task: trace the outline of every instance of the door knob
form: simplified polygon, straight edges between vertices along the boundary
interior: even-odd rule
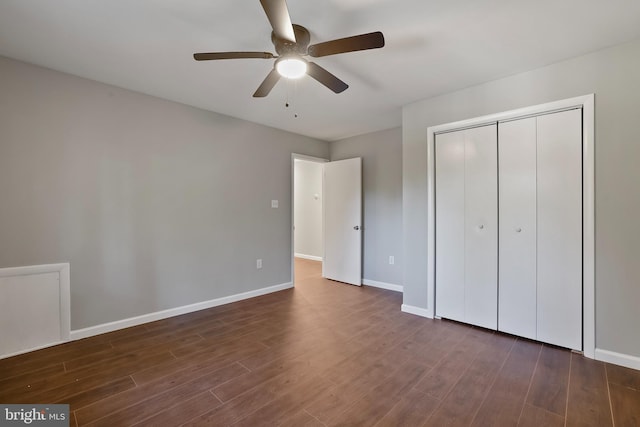
[[[518,227],[515,231],[519,233],[522,231],[522,228]]]
[[[353,227],[353,229],[357,231],[358,229],[359,231],[360,227],[356,225],[356,226]]]
[[[483,229],[484,228],[484,224],[483,226],[482,224],[478,226],[479,229]]]

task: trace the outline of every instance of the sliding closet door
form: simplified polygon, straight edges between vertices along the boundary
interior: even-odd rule
[[[498,140],[499,164],[499,261],[499,299],[498,330],[532,339],[536,339],[536,219],[536,117],[499,123]]]
[[[537,244],[537,340],[578,350],[582,349],[582,143],[582,110],[577,109],[537,117],[537,206],[538,239]]]
[[[497,132],[496,125],[481,127],[437,135],[435,144],[436,226],[436,316],[461,321],[493,329],[497,328]]]
[[[497,190],[497,125],[492,125],[465,130],[465,137],[465,239],[464,243],[465,299],[465,322],[493,329],[497,329],[497,238],[498,234],[497,221],[498,209]]]
[[[435,194],[436,200],[436,264],[436,316],[464,322],[464,307],[465,287],[464,282],[465,264],[464,260],[465,234],[465,142],[464,131],[460,131],[437,135],[435,140],[436,188]]]

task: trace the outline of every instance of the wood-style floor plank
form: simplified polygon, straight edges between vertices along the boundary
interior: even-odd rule
[[[534,370],[536,366],[541,348],[541,344],[525,340],[519,340],[513,348],[503,367],[499,372],[489,392],[472,422],[472,426],[488,426],[492,425],[501,426],[516,425],[520,417]]]
[[[463,374],[452,390],[443,399],[442,403],[428,420],[428,425],[470,425],[478,409],[481,405],[496,376],[507,358],[516,340],[512,337],[499,334],[490,334],[484,331],[483,347],[469,367]]]
[[[134,425],[137,427],[156,427],[160,426],[165,427],[179,426],[183,424],[187,418],[191,418],[198,415],[203,414],[220,405],[222,403],[209,391],[205,391],[192,398],[179,403],[171,408],[157,412],[155,415],[142,421]]]
[[[308,379],[308,376],[295,372],[288,371],[252,388],[220,406],[204,414],[190,420],[183,425],[188,426],[211,426],[230,425],[236,422],[275,400],[297,384]]]
[[[416,389],[426,394],[439,400],[443,399],[455,385],[474,359],[476,355],[482,348],[482,344],[476,339],[470,336],[454,345],[452,349],[444,356],[440,360],[430,372],[416,385]]]
[[[32,382],[29,386],[15,392],[7,399],[7,403],[40,403],[36,396],[53,389],[60,389],[64,394],[68,393],[66,386],[77,384],[77,391],[84,391],[129,375],[138,370],[174,359],[169,352],[156,353],[140,357],[135,354],[130,354],[111,360],[107,363],[100,364],[83,369],[79,371],[59,373],[41,378]]]
[[[64,369],[68,372],[92,370],[96,364],[118,364],[131,358],[142,358],[160,353],[170,352],[180,347],[191,343],[200,341],[202,338],[197,335],[176,337],[172,340],[165,343],[149,346],[145,340],[141,340],[139,347],[132,349],[126,349],[122,350],[115,348],[66,361]]]
[[[143,384],[139,384],[134,388],[105,398],[95,404],[82,408],[77,411],[77,418],[82,425],[96,420],[123,409],[134,404],[149,400],[162,393],[226,367],[232,366],[234,362],[227,360],[208,362],[178,370],[154,381]],[[246,372],[246,369],[237,369],[238,374]]]
[[[541,408],[526,404],[525,404],[517,427],[564,427],[565,423],[565,418]]]
[[[252,427],[262,425],[280,425],[289,417],[295,415],[299,408],[303,407],[326,389],[332,384],[321,377],[315,376],[306,379],[288,389],[286,393],[282,395],[235,423],[234,426],[243,426]]]
[[[613,383],[615,384],[610,384],[610,389],[613,414],[613,418],[616,426],[633,426],[635,427],[640,426],[640,414],[638,410],[640,407],[640,391],[620,385]]]
[[[7,403],[16,399],[18,394],[31,391],[32,384],[35,384],[39,382],[44,378],[48,378],[52,376],[61,375],[65,373],[63,362],[39,369],[33,366],[32,370],[4,379],[0,381],[0,401]]]
[[[412,388],[428,368],[423,364],[417,361],[412,360],[404,364],[369,393],[355,402],[336,419],[326,425],[333,426],[344,426],[373,425],[387,414],[398,402],[402,397],[402,395]]]
[[[401,312],[402,294],[366,286],[356,287],[320,278],[320,262],[296,260],[296,288],[67,343],[0,361],[0,403],[70,403],[70,426],[243,426],[417,426],[468,425],[485,426],[533,426],[612,425],[636,425],[640,416],[640,372],[590,360],[569,351],[450,321],[426,319]]]
[[[278,427],[325,427],[325,424],[321,422],[307,413],[306,411],[302,410],[289,417],[282,422]]]
[[[393,364],[383,362],[382,364],[369,365],[353,378],[350,375],[346,381],[344,376],[339,383],[328,389],[320,395],[312,402],[305,406],[307,412],[323,423],[328,423],[336,419],[354,402],[362,398],[373,389],[386,379],[392,371]]]
[[[421,392],[414,388],[408,392],[392,407],[390,411],[375,424],[375,427],[413,427],[422,425],[427,418],[434,412],[440,403],[440,401]]]
[[[63,386],[42,392],[31,397],[27,400],[34,403],[40,402],[63,403],[69,404],[72,411],[107,397],[135,387],[134,381],[128,375],[107,383],[103,378],[92,386],[76,387],[72,384]]]
[[[75,413],[74,411],[70,411],[69,418],[69,427],[77,427],[77,422],[75,417]]]
[[[613,425],[605,368],[605,363],[585,358],[579,355],[572,354],[568,398],[568,408],[566,416],[566,426],[584,426],[605,427]]]
[[[22,355],[0,360],[0,380],[31,372],[37,370],[45,369],[54,365],[60,365],[60,360],[69,360],[89,354],[111,349],[112,345],[108,342],[97,343],[85,342],[82,340],[71,343],[68,343],[49,348],[43,349]]]
[[[217,385],[225,382],[245,372],[247,370],[238,364],[234,364],[197,378],[181,385],[156,395],[153,399],[149,399],[140,403],[125,407],[93,422],[89,425],[108,427],[122,425],[135,424],[153,416],[167,408],[171,408],[195,397],[203,392],[213,389]],[[123,401],[123,407],[127,403]]]
[[[620,385],[629,388],[640,391],[640,371],[620,366],[608,364],[606,366],[607,376],[609,383]]]
[[[541,408],[559,415],[563,418],[565,417],[567,394],[569,382],[571,353],[565,350],[550,346],[544,345],[541,352],[540,357],[527,399],[528,404]]]

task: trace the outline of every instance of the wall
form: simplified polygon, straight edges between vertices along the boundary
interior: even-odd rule
[[[323,167],[321,163],[296,159],[294,163],[294,223],[295,227],[294,238],[294,254],[319,258],[323,258],[323,242],[322,238],[323,226],[323,201],[322,197]]]
[[[402,267],[404,263],[402,241],[402,134],[400,127],[332,142],[330,146],[331,161],[355,157],[363,157],[363,222],[364,226],[363,243],[363,278],[392,285],[403,285]],[[389,255],[396,257],[394,265],[389,264]]]
[[[426,309],[428,299],[426,290],[427,274],[425,262],[427,255],[427,168],[426,133],[427,127],[595,92],[595,146],[596,192],[595,196],[596,280],[596,347],[640,358],[640,342],[637,338],[637,327],[640,323],[640,311],[636,308],[640,297],[640,265],[637,261],[640,250],[640,227],[635,225],[640,213],[640,193],[637,189],[640,181],[640,169],[636,166],[640,155],[638,124],[640,113],[640,41],[634,41],[535,70],[411,104],[403,108],[403,157],[404,285],[404,304]]]
[[[291,152],[328,158],[327,143],[11,60],[0,57],[0,267],[71,262],[71,284],[72,330],[284,283],[291,282]],[[270,199],[279,199],[279,209],[270,208]],[[256,258],[263,258],[263,269],[256,270]]]

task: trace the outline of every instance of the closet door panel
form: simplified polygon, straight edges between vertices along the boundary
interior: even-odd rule
[[[465,298],[465,322],[492,329],[497,329],[497,190],[497,124],[466,130],[465,147],[465,240],[464,244]]]
[[[538,231],[537,254],[537,338],[541,341],[578,350],[582,350],[582,144],[582,123],[581,110],[570,110],[563,112],[541,116],[537,120],[537,211]]]
[[[536,340],[536,117],[499,123],[498,151],[499,155],[499,267],[498,330]]]
[[[464,203],[464,150],[464,131],[459,131],[437,135],[435,143],[435,157],[436,239],[436,272],[436,316],[464,322],[464,214],[465,210]]]

